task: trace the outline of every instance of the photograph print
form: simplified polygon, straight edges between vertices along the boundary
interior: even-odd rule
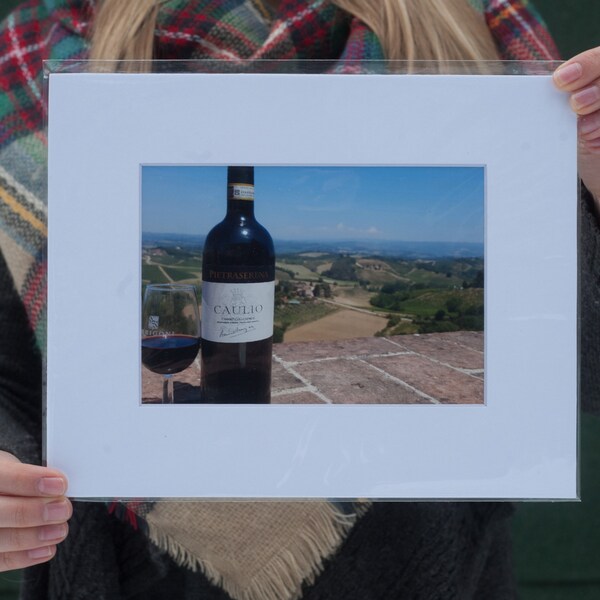
[[[141,366],[143,404],[484,404],[484,233],[485,169],[481,166],[249,166],[142,165],[141,170],[142,243],[141,252]]]

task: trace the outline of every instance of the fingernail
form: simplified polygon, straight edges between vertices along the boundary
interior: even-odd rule
[[[600,124],[596,118],[588,117],[590,118],[581,118],[579,122],[579,128],[581,133],[585,135],[590,133],[600,128]]]
[[[45,546],[47,547],[42,547],[34,549],[28,551],[28,557],[32,559],[36,559],[47,558],[53,555],[55,550],[54,546]]]
[[[565,85],[571,83],[575,81],[582,75],[583,71],[581,64],[577,63],[573,63],[565,66],[560,67],[555,71],[554,76],[555,80],[560,84]]]
[[[49,526],[41,528],[39,532],[38,539],[41,541],[47,541],[60,539],[66,536],[67,529],[66,525],[56,525],[54,526]]]
[[[574,105],[578,108],[583,108],[593,104],[599,100],[600,100],[600,90],[596,86],[592,86],[572,95],[571,99]]]
[[[44,521],[62,521],[66,520],[69,516],[69,508],[66,502],[56,502],[48,504],[44,507]]]
[[[38,484],[38,488],[41,493],[46,495],[59,496],[64,495],[66,489],[65,480],[59,477],[44,477],[39,480]]]

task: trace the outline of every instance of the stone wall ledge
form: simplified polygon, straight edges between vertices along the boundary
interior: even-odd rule
[[[330,341],[291,342],[273,345],[272,404],[484,404],[484,332],[460,331],[448,333],[418,334],[384,337],[358,338]],[[175,375],[175,401],[182,403],[201,403],[199,386],[200,372],[199,358],[184,372]],[[162,377],[142,368],[142,403],[159,403],[162,391]]]

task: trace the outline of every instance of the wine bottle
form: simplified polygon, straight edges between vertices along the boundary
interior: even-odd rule
[[[208,233],[204,244],[202,274],[201,382],[204,401],[210,403],[270,403],[274,299],[275,254],[272,239],[267,230],[254,217],[254,167],[228,167],[227,184],[227,212],[225,218]]]

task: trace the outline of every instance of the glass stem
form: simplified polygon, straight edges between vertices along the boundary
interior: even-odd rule
[[[174,403],[173,382],[172,375],[163,375],[163,403],[166,403],[170,404]]]

